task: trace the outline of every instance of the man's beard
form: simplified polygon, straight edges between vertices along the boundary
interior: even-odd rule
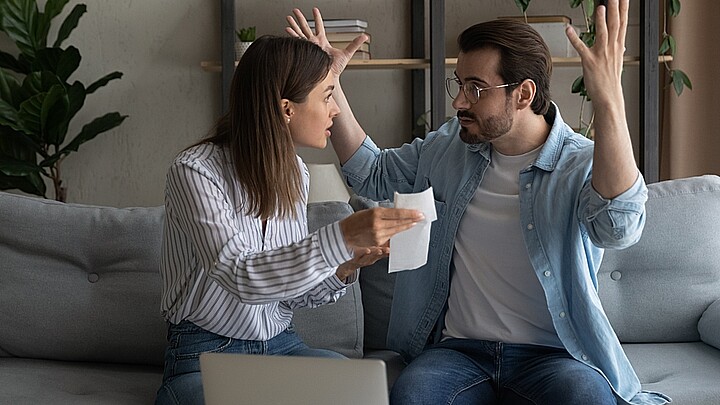
[[[458,118],[470,118],[474,120],[479,128],[479,133],[471,133],[467,127],[461,127],[459,135],[462,141],[468,144],[477,144],[494,140],[509,132],[513,124],[513,118],[510,97],[506,97],[505,108],[504,112],[498,115],[491,116],[486,118],[481,121],[472,113],[466,110],[457,111]]]

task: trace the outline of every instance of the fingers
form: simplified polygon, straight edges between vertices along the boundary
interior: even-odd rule
[[[306,19],[303,13],[298,9],[296,8],[292,10],[294,16],[287,16],[286,20],[289,26],[285,29],[291,36],[298,37],[306,39],[312,38],[314,35],[308,24]]]
[[[347,51],[353,54],[361,47],[363,43],[367,41],[369,39],[367,35],[363,33],[357,37],[346,47],[346,51]]]
[[[568,25],[565,29],[566,35],[572,46],[577,51],[580,56],[587,50],[587,46],[585,44],[579,37],[575,30],[572,26]]]
[[[305,37],[300,28],[293,17],[292,16],[288,16],[287,15],[286,20],[289,26],[285,28],[286,32],[288,32],[291,36],[305,38]]]
[[[340,227],[345,240],[349,247],[359,247],[382,246],[394,235],[400,232],[405,231],[424,219],[422,213],[416,210],[388,208],[377,207],[369,210],[358,211],[340,222]]]
[[[324,23],[319,9],[316,7],[313,8],[313,13],[315,22],[316,32],[317,34],[324,33],[325,31],[324,27]]]

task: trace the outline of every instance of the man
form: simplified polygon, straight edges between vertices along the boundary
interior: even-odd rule
[[[549,96],[551,57],[541,37],[526,24],[501,19],[472,26],[459,36],[460,52],[455,74],[446,81],[458,116],[426,136],[402,147],[380,151],[357,123],[337,79],[334,95],[342,111],[333,125],[333,143],[348,182],[357,193],[378,200],[392,198],[393,192],[410,193],[433,187],[439,219],[432,226],[428,264],[417,270],[397,273],[387,345],[411,361],[392,388],[391,402],[398,404],[663,404],[670,399],[661,394],[644,392],[603,311],[597,293],[596,275],[604,248],[625,248],[639,240],[644,223],[647,189],[635,163],[626,119],[621,77],[629,0],[614,0],[596,10],[596,43],[588,49],[570,28],[566,33],[581,57],[585,82],[595,108],[595,143],[573,132],[564,122]],[[314,10],[317,32],[313,33],[297,9],[287,32],[319,43],[334,56],[333,72],[339,77],[351,55],[365,38],[361,36],[346,50],[333,49],[325,38],[319,10]]]

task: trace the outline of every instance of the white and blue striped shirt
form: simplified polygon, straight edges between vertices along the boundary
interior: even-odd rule
[[[210,143],[193,147],[179,154],[168,171],[165,198],[166,211],[160,268],[163,284],[161,310],[166,319],[175,324],[187,320],[216,334],[244,340],[267,340],[286,330],[292,319],[292,308],[304,306],[314,307],[335,301],[344,294],[346,285],[335,276],[336,267],[352,258],[352,251],[347,248],[337,222],[308,235],[307,228],[306,200],[309,184],[307,168],[298,156],[303,182],[303,202],[297,204],[297,219],[268,218],[263,236],[261,219],[245,214],[243,208],[246,196],[235,176],[228,150]],[[357,278],[357,271],[348,281],[353,283]]]

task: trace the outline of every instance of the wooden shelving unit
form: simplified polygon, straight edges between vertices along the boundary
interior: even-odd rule
[[[392,69],[426,69],[430,68],[430,60],[417,58],[404,58],[402,59],[387,59],[351,60],[348,65],[347,69],[373,70]],[[581,65],[580,57],[553,57],[553,66],[568,67],[577,67]],[[211,72],[221,72],[222,68],[222,64],[218,61],[203,61],[200,66],[204,71]],[[636,66],[640,64],[640,57],[632,56],[626,56],[623,63],[628,66]],[[445,63],[446,67],[451,67],[457,65],[457,58],[446,58]],[[658,58],[658,62],[667,62],[672,61],[672,57],[663,55]],[[237,60],[234,64],[237,65]]]
[[[445,0],[430,0],[428,9],[429,15],[425,15],[425,0],[411,0],[411,59],[388,59],[354,60],[349,64],[349,69],[407,69],[412,71],[412,117],[420,116],[426,110],[425,87],[425,78],[426,70],[430,75],[429,86],[431,115],[430,124],[435,128],[441,124],[445,116],[445,92],[444,88],[445,68],[453,65],[458,61],[454,58],[445,58],[445,39],[444,32]],[[659,147],[660,143],[659,102],[659,65],[657,57],[659,46],[659,26],[660,0],[640,0],[640,57],[626,57],[625,65],[639,65],[640,73],[640,144],[639,148],[640,168],[647,183],[659,181]],[[222,72],[222,99],[223,111],[227,108],[228,93],[234,66],[235,12],[235,0],[221,0],[221,62],[201,62],[202,68],[207,71]],[[579,58],[553,58],[553,66],[579,66]],[[424,58],[424,40],[425,24],[429,24],[430,59]],[[672,60],[667,57],[660,57],[659,62]]]

